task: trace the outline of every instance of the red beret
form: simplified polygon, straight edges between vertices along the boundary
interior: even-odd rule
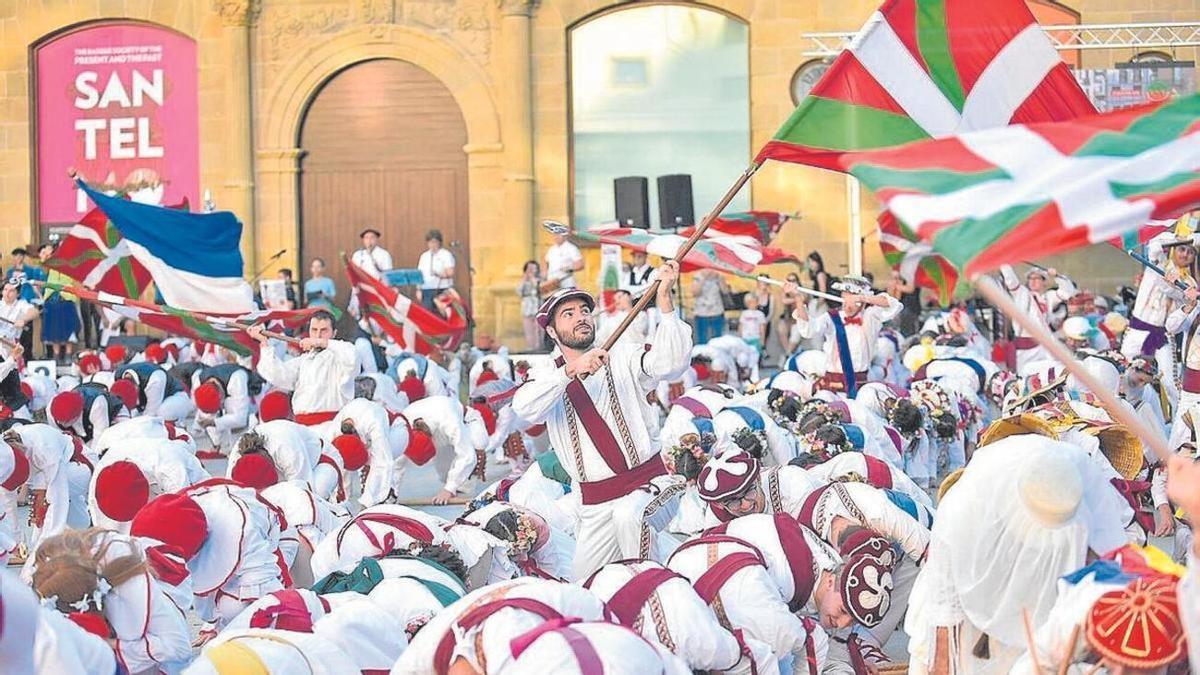
[[[119,397],[128,409],[133,410],[137,408],[139,396],[138,386],[132,380],[123,377],[115,380],[110,388],[110,392]]]
[[[32,387],[28,382],[24,380],[20,382],[20,388],[23,394],[26,398],[31,399],[35,396]]]
[[[50,413],[54,420],[61,425],[70,425],[80,418],[83,412],[84,399],[78,391],[70,390],[58,393],[50,402]]]
[[[426,396],[426,389],[423,381],[410,372],[399,384],[399,388],[407,397],[410,403],[420,400]]]
[[[11,473],[0,485],[0,487],[10,491],[14,491],[28,480],[30,473],[30,466],[28,460],[23,451],[15,447],[10,446],[14,457],[14,466]]]
[[[68,619],[87,632],[106,640],[111,639],[114,634],[111,626],[103,615],[97,611],[89,611],[87,612],[72,612],[66,615]]]
[[[409,441],[404,453],[413,463],[419,466],[423,465],[436,455],[436,448],[430,435],[422,431],[410,428]]]
[[[273,390],[264,395],[259,405],[259,415],[260,421],[265,422],[281,419],[290,420],[293,416],[290,395],[280,390]]]
[[[896,554],[890,543],[867,528],[855,528],[845,535],[839,550],[845,563],[839,578],[840,592],[845,608],[856,621],[869,628],[879,624],[889,609],[894,583],[892,572],[897,562]]]
[[[474,403],[470,406],[478,411],[483,420],[488,434],[490,435],[495,432],[497,416],[495,412],[490,407],[483,403]]]
[[[490,370],[483,370],[477,379],[476,386],[481,385],[488,382],[495,381],[499,379],[498,375],[494,372]]]
[[[102,363],[98,355],[92,352],[80,355],[78,364],[81,374],[85,375],[89,375],[97,373],[102,370]]]
[[[703,381],[708,380],[711,374],[709,368],[704,363],[697,361],[692,364],[692,368],[696,375],[697,381]]]
[[[362,440],[356,434],[341,434],[333,439],[332,444],[339,451],[344,468],[348,471],[355,471],[366,465],[368,460],[368,451]]]
[[[186,560],[191,560],[199,551],[208,536],[207,520],[201,507],[187,495],[172,493],[162,495],[151,501],[136,514],[132,521],[130,532],[132,536],[148,537],[176,547]]]
[[[242,456],[235,463],[230,475],[233,480],[245,486],[260,490],[275,484],[279,481],[277,469],[271,459],[261,454],[256,453]]]
[[[124,345],[118,344],[110,344],[105,348],[104,353],[113,367],[123,363],[127,355],[127,351]]]
[[[198,387],[193,394],[194,400],[198,409],[205,413],[212,414],[221,409],[223,398],[223,394],[219,386],[212,382],[206,382]]]
[[[147,345],[143,353],[145,360],[148,362],[156,364],[162,364],[166,359],[166,351],[160,343],[152,343]]]
[[[144,474],[136,464],[128,461],[118,461],[101,469],[96,476],[95,497],[99,511],[107,517],[119,522],[129,522],[150,499],[149,484]]]

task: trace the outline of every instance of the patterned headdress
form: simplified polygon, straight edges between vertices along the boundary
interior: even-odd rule
[[[1107,660],[1134,669],[1153,669],[1169,664],[1181,657],[1185,640],[1176,593],[1176,579],[1164,576],[1136,578],[1125,588],[1103,594],[1093,605],[1087,616],[1085,631],[1088,644]]]
[[[868,628],[879,624],[890,608],[891,596],[894,585],[892,571],[897,561],[895,551],[888,542],[864,527],[853,531],[842,543],[840,550],[845,563],[839,578],[840,591],[844,605],[854,619]]]

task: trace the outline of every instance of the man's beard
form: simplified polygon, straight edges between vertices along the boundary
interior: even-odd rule
[[[576,337],[574,330],[569,336],[560,336],[559,341],[562,345],[573,350],[580,351],[588,349],[594,344],[595,338],[595,331],[594,328],[588,332],[586,336]]]

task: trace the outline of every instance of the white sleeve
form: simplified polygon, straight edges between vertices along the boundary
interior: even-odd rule
[[[892,319],[900,313],[903,307],[899,300],[887,294],[882,294],[888,302],[887,307],[870,307],[880,324],[884,323]]]
[[[1004,265],[1000,267],[1001,275],[1006,289],[1011,293],[1013,293],[1022,286],[1021,282],[1011,265]]]
[[[167,376],[166,371],[154,371],[149,378],[145,385],[144,392],[146,402],[144,409],[144,415],[154,415],[160,407],[165,396]]]
[[[822,311],[815,316],[810,312],[807,319],[796,319],[794,330],[800,338],[807,339],[812,339],[823,335],[832,328],[832,321],[828,313]]]
[[[930,531],[913,518],[893,504],[882,491],[864,484],[847,483],[842,486],[866,519],[865,526],[891,541],[898,543],[909,557],[915,561],[920,561],[929,545]]]
[[[276,387],[290,392],[296,388],[296,381],[298,377],[299,365],[298,360],[284,361],[280,360],[276,354],[272,344],[269,342],[261,346],[260,357],[257,367],[257,371],[267,382]]]
[[[248,389],[248,371],[240,370],[230,376],[223,414],[216,418],[214,422],[217,430],[226,432],[248,427],[252,404]]]
[[[1194,319],[1197,313],[1197,308],[1193,308],[1191,312],[1184,311],[1182,304],[1172,301],[1172,310],[1168,315],[1164,324],[1165,331],[1169,334],[1173,335],[1177,334],[1183,330],[1190,319]]]
[[[475,448],[471,447],[470,436],[463,422],[457,422],[457,426],[452,426],[449,438],[453,445],[454,459],[448,471],[444,487],[448,492],[456,493],[468,479],[475,466],[476,460]]]
[[[514,395],[511,405],[514,413],[532,424],[544,422],[550,414],[562,401],[571,378],[566,377],[564,368],[549,364],[532,369],[529,379],[519,386]]]
[[[1053,292],[1053,299],[1057,301],[1056,303],[1066,302],[1076,294],[1077,290],[1073,282],[1068,278],[1064,276],[1056,276],[1057,287]]]
[[[693,344],[691,326],[680,318],[677,310],[663,316],[653,336],[648,343],[648,349],[642,348],[631,350],[631,354],[640,362],[635,373],[645,391],[652,390],[658,381],[680,371],[688,364]]]

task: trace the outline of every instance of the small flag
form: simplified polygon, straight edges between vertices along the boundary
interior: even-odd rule
[[[346,273],[352,287],[358,294],[359,307],[364,317],[372,320],[404,350],[424,355],[439,350],[454,350],[461,341],[469,324],[469,312],[459,296],[453,289],[446,290],[436,300],[444,315],[439,316],[363,271],[347,257],[345,261]]]

